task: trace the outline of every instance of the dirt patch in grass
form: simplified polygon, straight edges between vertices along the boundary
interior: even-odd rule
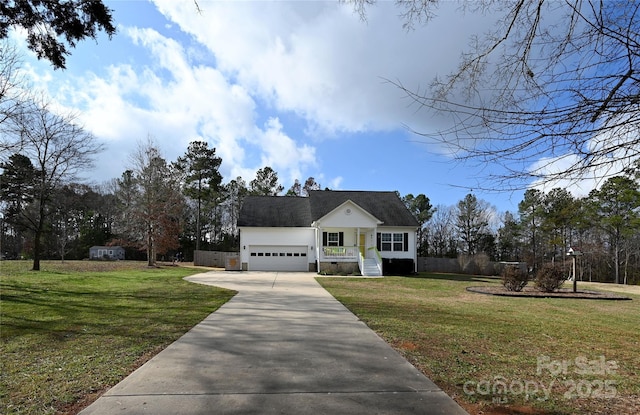
[[[563,288],[553,292],[543,292],[531,287],[526,287],[521,291],[509,291],[505,288],[501,286],[479,286],[467,287],[467,291],[477,293],[500,296],[519,297],[548,298],[586,299],[597,300],[631,300],[631,298],[609,292],[603,292],[587,290],[578,290],[574,293],[572,289]]]

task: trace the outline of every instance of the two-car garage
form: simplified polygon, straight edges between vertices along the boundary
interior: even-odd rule
[[[304,245],[296,246],[252,245],[247,247],[249,250],[248,270],[255,271],[301,271],[305,272],[309,271],[308,246]]]

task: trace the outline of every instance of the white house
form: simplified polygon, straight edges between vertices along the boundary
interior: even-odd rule
[[[418,223],[395,192],[353,191],[325,191],[310,191],[309,197],[271,196],[249,196],[244,200],[238,221],[240,232],[240,258],[243,270],[332,272],[360,273],[366,276],[415,272],[417,264],[416,235]]]

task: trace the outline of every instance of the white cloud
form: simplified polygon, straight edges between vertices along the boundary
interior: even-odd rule
[[[344,179],[340,176],[338,176],[330,181],[328,187],[333,190],[337,190],[341,189],[341,185]]]
[[[554,188],[565,188],[577,197],[587,196],[591,190],[597,189],[610,178],[624,174],[625,170],[640,160],[640,153],[636,144],[640,144],[636,125],[637,121],[637,114],[626,114],[616,119],[609,120],[609,124],[585,143],[585,147],[588,157],[584,154],[570,153],[554,158],[543,158],[532,164],[529,171],[537,174],[563,176],[558,180],[554,180],[546,183],[542,180],[538,180],[532,183],[531,187],[546,192]]]
[[[224,162],[221,168],[223,176],[247,176],[247,172],[253,172],[264,165],[251,165],[246,163],[270,163],[281,175],[299,176],[306,167],[315,165],[315,148],[307,144],[300,144],[286,135],[279,121],[272,120],[263,126],[256,126],[256,103],[244,86],[230,81],[216,68],[200,65],[192,65],[183,46],[151,29],[130,28],[123,31],[150,56],[151,62],[145,65],[113,64],[102,77],[90,72],[80,79],[68,80],[58,90],[59,99],[82,110],[85,127],[101,139],[109,141],[113,153],[106,157],[119,159],[133,150],[135,143],[149,135],[154,137],[170,161],[185,152],[189,142],[199,138],[207,140]],[[254,160],[247,160],[245,150],[248,145],[262,154]],[[122,171],[110,171],[110,177],[118,177]],[[114,163],[102,166],[109,169]]]
[[[261,161],[262,166],[270,166],[277,172],[288,172],[288,177],[279,176],[279,178],[282,184],[292,183],[297,179],[301,179],[303,175],[302,169],[316,165],[315,156],[315,148],[308,145],[298,146],[294,140],[289,137],[283,132],[281,122],[276,118],[271,118],[266,122],[264,131],[260,135],[260,140],[263,144],[264,152]]]
[[[190,3],[167,0],[155,0],[160,11],[209,49],[215,56],[220,69],[280,111],[292,111],[306,120],[310,130],[325,135],[343,131],[392,130],[408,124],[418,129],[427,128],[433,121],[422,116],[403,99],[403,93],[382,79],[399,80],[411,88],[429,83],[434,75],[447,73],[454,68],[471,32],[482,28],[487,17],[455,15],[459,23],[453,31],[447,17],[455,14],[455,5],[444,4],[440,13],[445,15],[414,31],[405,31],[394,4],[381,2],[370,8],[367,22],[362,22],[349,6],[337,2],[198,2],[204,12],[197,14]]]
[[[436,74],[444,75],[454,69],[471,33],[485,31],[487,18],[476,14],[463,17],[455,12],[456,3],[443,1],[438,18],[413,31],[405,31],[393,2],[379,2],[370,8],[367,22],[362,22],[349,6],[337,1],[214,2],[199,0],[201,15],[191,1],[155,0],[155,4],[171,23],[155,30],[142,27],[121,27],[118,36],[134,43],[135,48],[118,55],[107,70],[94,69],[75,79],[67,79],[62,89],[66,102],[83,111],[87,128],[115,148],[107,157],[121,157],[140,140],[151,134],[163,148],[166,158],[173,159],[184,152],[190,139],[206,139],[223,159],[222,174],[228,180],[240,176],[249,182],[259,168],[270,165],[277,171],[283,186],[288,187],[294,180],[314,176],[322,186],[338,189],[356,166],[327,166],[335,160],[319,160],[316,147],[324,136],[350,136],[349,151],[360,154],[381,144],[374,141],[352,143],[381,131],[398,134],[398,148],[407,141],[402,130],[404,123],[419,131],[434,131],[442,121],[419,111],[405,98],[400,90],[383,79],[399,80],[410,89],[424,88]],[[356,175],[377,166],[378,160],[359,155]],[[118,177],[122,170],[117,163],[107,163],[102,168],[119,168],[107,176]],[[439,153],[431,145],[424,152]],[[421,151],[411,145],[409,152]]]
[[[550,158],[542,158],[538,160],[530,166],[528,171],[538,176],[557,176],[562,178],[553,180],[543,179],[535,180],[529,187],[546,193],[555,188],[562,188],[567,190],[575,197],[584,197],[592,190],[598,187],[601,183],[594,175],[596,172],[590,169],[579,175],[574,173],[570,174],[567,172],[580,162],[580,157],[574,154],[566,154],[566,155]]]
[[[555,188],[562,188],[567,190],[575,197],[586,197],[590,191],[599,188],[608,178],[622,174],[624,170],[638,160],[638,156],[630,157],[625,147],[601,157],[589,160],[589,166],[576,170],[578,166],[584,166],[585,160],[578,154],[571,154],[550,158],[542,158],[531,164],[528,171],[539,176],[556,176],[561,178],[553,180],[538,179],[529,186],[546,193]],[[593,150],[607,140],[600,135],[590,140],[589,145]],[[620,136],[614,140],[619,141]]]

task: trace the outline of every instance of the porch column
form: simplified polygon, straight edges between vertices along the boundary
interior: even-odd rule
[[[315,235],[316,253],[317,273],[320,274],[320,256],[322,251],[321,240],[321,235],[320,237],[318,236],[323,234],[322,233],[320,228],[316,226],[315,229]]]

